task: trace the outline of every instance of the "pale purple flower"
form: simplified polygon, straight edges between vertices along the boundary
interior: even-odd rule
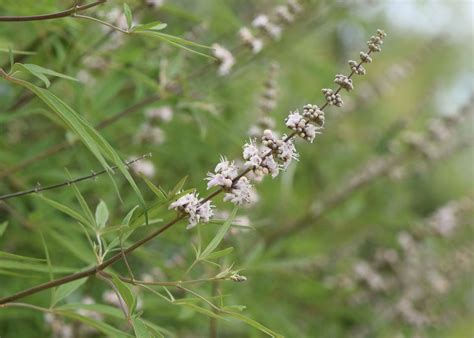
[[[224,197],[224,201],[229,201],[234,204],[239,205],[243,204],[245,202],[249,202],[251,197],[251,190],[252,186],[249,181],[247,177],[243,176],[235,183],[230,191],[226,193]]]
[[[238,169],[234,162],[229,162],[225,157],[221,157],[219,164],[215,167],[215,173],[208,173],[206,179],[209,181],[207,185],[207,190],[215,186],[219,186],[228,189],[232,186],[233,181],[238,175]]]

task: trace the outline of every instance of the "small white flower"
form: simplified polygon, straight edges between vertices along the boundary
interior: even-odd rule
[[[234,162],[229,162],[225,157],[221,157],[220,163],[215,167],[215,173],[208,173],[206,179],[209,181],[207,185],[207,190],[215,186],[220,186],[226,189],[231,188],[233,181],[238,175],[238,169]]]
[[[219,65],[218,74],[222,76],[228,75],[230,73],[231,69],[235,63],[235,59],[231,52],[222,46],[216,43],[215,42],[212,46],[213,50],[213,55],[218,59],[219,63]]]
[[[293,159],[298,160],[299,156],[299,155],[295,148],[293,139],[289,139],[289,140],[280,145],[278,149],[277,154],[278,159],[282,162],[282,168],[286,170],[289,165]],[[283,135],[282,139],[286,139],[287,135]]]
[[[318,130],[320,129],[314,125],[310,123],[308,123],[304,128],[303,132],[300,135],[304,138],[311,143],[314,141],[316,135],[321,133]],[[303,135],[304,133],[304,137]]]
[[[160,120],[164,122],[169,122],[172,120],[173,116],[173,111],[171,107],[169,106],[161,106],[163,107],[153,108],[148,109],[145,111],[145,115],[148,119],[153,120]]]
[[[249,143],[247,143],[242,147],[244,148],[243,153],[243,159],[246,161],[244,165],[247,168],[253,168],[253,169],[261,165],[262,159],[260,155],[260,151],[256,145],[254,140],[250,139]]]
[[[155,166],[154,166],[153,162],[152,162],[148,160],[142,159],[129,164],[129,166],[133,172],[138,175],[142,174],[146,177],[148,178],[152,178],[155,176],[156,172]],[[133,161],[136,157],[134,158],[130,158],[129,161]]]
[[[285,121],[285,125],[289,128],[293,130],[299,132],[303,130],[301,129],[305,126],[306,122],[301,114],[300,114],[297,109],[295,112],[290,113]]]
[[[251,196],[251,190],[252,186],[249,181],[247,177],[243,176],[235,183],[230,191],[226,193],[224,197],[224,201],[229,201],[237,205],[243,204],[245,202],[249,203]]]
[[[256,28],[262,28],[266,26],[270,22],[268,16],[261,14],[254,18],[254,19],[252,22],[252,26]]]
[[[144,123],[141,127],[137,134],[134,140],[138,143],[151,143],[155,145],[160,145],[164,143],[166,139],[166,137],[165,133],[161,128],[152,126],[147,123]]]
[[[273,156],[271,155],[267,155],[263,160],[261,165],[264,170],[263,173],[266,174],[270,174],[274,179],[279,173],[279,167],[277,163],[275,161]]]

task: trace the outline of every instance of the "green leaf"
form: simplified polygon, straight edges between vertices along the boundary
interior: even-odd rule
[[[119,308],[103,304],[94,304],[74,303],[70,303],[62,305],[55,308],[57,310],[78,310],[82,309],[97,312],[107,316],[113,317],[119,319],[123,319],[123,312]]]
[[[188,177],[189,176],[186,176],[182,178],[168,194],[169,197],[172,197],[178,193],[183,187]]]
[[[135,296],[130,287],[125,283],[120,280],[116,275],[112,274],[112,281],[115,286],[120,294],[120,295],[126,304],[129,310],[129,315],[133,314],[135,310],[137,301]]]
[[[39,195],[38,196],[48,204],[54,208],[66,214],[75,219],[83,224],[88,226],[93,227],[88,221],[88,220],[76,211],[60,203],[45,197],[46,196]]]
[[[109,164],[107,163],[106,158],[110,160],[118,169],[127,180],[136,194],[142,207],[145,211],[145,219],[148,223],[148,217],[145,202],[141,193],[132,177],[121,159],[116,152],[110,145],[91,125],[87,123],[85,119],[77,113],[63,101],[47,90],[36,86],[26,81],[18,79],[10,80],[27,88],[40,98],[61,120],[66,126],[76,134],[102,165],[114,182],[111,176],[112,170]]]
[[[10,73],[13,69],[14,65],[14,55],[12,50],[9,46],[8,50],[9,54],[10,66]]]
[[[228,218],[223,224],[214,237],[203,251],[199,259],[207,259],[210,254],[215,250],[222,240],[230,227],[234,218],[235,218],[238,208],[236,207]]]
[[[109,212],[105,203],[102,199],[100,201],[96,209],[95,216],[95,220],[97,225],[99,229],[103,228],[106,224],[109,217]]]
[[[63,247],[70,251],[72,254],[85,263],[90,264],[96,260],[96,258],[93,253],[90,249],[88,245],[78,236],[74,233],[72,234],[69,232],[63,234],[51,229],[48,234],[59,243]]]
[[[205,258],[207,259],[214,259],[222,257],[227,255],[233,251],[233,247],[231,247],[218,251],[216,251],[210,254]]]
[[[71,184],[71,186],[75,195],[75,196],[79,203],[83,212],[87,218],[89,222],[90,227],[94,230],[97,226],[95,220],[91,211],[87,203],[77,187],[76,184]],[[72,177],[68,171],[66,170],[70,180],[72,180]]]
[[[53,297],[53,300],[51,304],[51,307],[53,307],[60,301],[68,296],[81,286],[84,284],[87,279],[88,278],[82,278],[62,285],[55,289]]]
[[[138,318],[132,318],[132,324],[135,334],[136,337],[139,338],[150,338],[151,336],[145,324],[142,319]]]
[[[125,17],[126,17],[127,24],[129,29],[133,28],[132,27],[133,22],[132,17],[132,13],[130,8],[125,2],[123,5]]]
[[[0,237],[4,234],[6,230],[8,225],[8,221],[4,221],[4,222],[0,224]]]
[[[13,69],[18,68],[19,68],[26,71],[39,79],[45,84],[45,85],[47,89],[50,85],[50,82],[48,78],[43,74],[41,72],[37,72],[35,69],[31,69],[26,65],[17,63]]]
[[[226,318],[219,315],[208,309],[204,308],[192,303],[187,302],[183,302],[180,300],[179,302],[175,302],[175,304],[180,305],[182,305],[190,308],[195,311],[205,315],[209,317],[212,317],[218,319],[226,320]]]
[[[167,199],[167,195],[159,188],[152,183],[147,177],[142,174],[141,173],[141,178],[142,178],[153,193],[161,200],[165,200]]]
[[[167,24],[159,21],[155,21],[147,24],[143,24],[135,26],[133,30],[134,32],[141,31],[157,31],[162,30],[167,27]]]
[[[60,310],[62,311],[55,311],[59,314],[72,319],[77,320],[87,325],[96,329],[101,332],[110,337],[116,338],[133,337],[133,336],[125,332],[119,330],[104,322],[93,319],[89,317],[83,316],[74,312],[70,311]]]
[[[138,207],[136,204],[130,211],[129,211],[122,221],[122,224],[127,226],[130,225],[130,221],[135,211]]]
[[[58,77],[65,79],[74,81],[78,81],[78,80],[72,77],[54,71],[37,65],[31,64],[25,64],[17,63],[13,65],[12,69],[20,69],[28,72],[39,79],[44,82],[44,83],[47,88],[50,86],[50,82],[48,78],[45,76],[48,75]]]
[[[37,65],[31,64],[23,64],[23,66],[28,68],[30,70],[43,74],[58,77],[64,79],[65,79],[78,82],[79,80],[73,77],[45,68]]]
[[[45,259],[34,258],[32,257],[22,256],[6,252],[0,251],[0,259],[5,259],[22,261],[29,262],[45,262]]]
[[[51,272],[47,264],[31,263],[9,260],[0,260],[0,268],[6,269],[17,270],[22,270],[38,272],[45,273],[49,273]],[[71,268],[61,267],[56,266],[52,268],[52,273],[69,273],[77,271]]]
[[[200,45],[187,40],[182,39],[171,35],[162,33],[157,31],[146,30],[144,31],[137,31],[136,34],[147,35],[145,36],[155,37],[168,43],[172,45],[190,52],[208,58],[215,60],[213,56],[208,55],[195,50],[188,47],[185,45],[190,45],[202,48],[213,48],[206,46]]]
[[[272,337],[279,338],[283,338],[284,336],[273,331],[258,322],[239,313],[227,311],[225,313],[226,315],[237,319],[241,321],[246,323],[251,326]]]

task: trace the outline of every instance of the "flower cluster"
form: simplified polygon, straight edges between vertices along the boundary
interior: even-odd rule
[[[246,27],[242,27],[239,31],[238,34],[240,39],[244,45],[250,48],[253,54],[258,54],[263,48],[263,40],[254,36],[254,35],[250,29]]]
[[[207,188],[219,187],[220,190],[216,191],[212,196],[224,191],[224,200],[239,205],[250,201],[253,193],[251,180],[260,181],[265,175],[277,176],[282,170],[286,170],[291,162],[299,157],[294,144],[294,137],[297,135],[312,143],[324,126],[325,118],[323,110],[327,105],[341,106],[343,102],[339,93],[340,89],[353,90],[353,84],[351,78],[352,72],[349,76],[337,75],[335,81],[339,86],[337,90],[329,89],[322,89],[327,103],[320,107],[312,104],[306,104],[303,108],[303,115],[297,110],[291,112],[285,120],[285,125],[293,131],[290,135],[285,135],[281,137],[268,128],[262,132],[260,140],[256,137],[252,137],[243,147],[243,171],[239,174],[239,169],[235,162],[228,161],[225,157],[221,157],[220,161],[215,168],[214,172],[207,174]],[[181,197],[170,205],[170,209],[174,209],[185,214],[189,217],[189,227],[195,226],[200,220],[207,221],[212,217],[212,207],[209,200],[200,200],[195,192]],[[276,95],[273,85],[269,85],[265,94],[265,99],[274,99]],[[372,61],[369,56],[371,49],[367,54],[361,53],[362,62],[354,68],[359,71],[361,63]],[[256,18],[257,26],[264,26],[269,23],[266,18],[260,16]],[[217,53],[223,59],[230,56],[221,50]],[[297,7],[292,7],[292,15]]]
[[[261,30],[261,31],[272,39],[275,40],[279,40],[281,37],[282,32],[282,28],[276,24],[272,23],[268,16],[263,14],[259,14],[252,22],[252,26],[256,28]]]
[[[325,117],[324,112],[316,105],[308,104],[303,107],[303,116],[310,121],[314,122],[315,123],[320,127],[324,127]]]
[[[203,202],[203,199],[199,199],[198,193],[189,193],[182,196],[172,203],[170,204],[169,209],[174,209],[187,215],[189,222],[187,229],[189,229],[197,225],[200,221],[208,222],[213,215],[212,207],[210,201]]]
[[[220,44],[215,43],[212,45],[213,51],[213,56],[217,59],[219,63],[218,74],[222,76],[228,75],[230,73],[231,69],[235,63],[235,59],[231,52],[227,49],[220,45]]]
[[[260,31],[264,35],[273,40],[278,40],[281,38],[283,27],[278,24],[283,24],[288,25],[294,22],[296,15],[302,11],[302,7],[297,0],[288,0],[286,5],[278,5],[273,10],[273,15],[261,14],[257,15],[252,22],[252,27]],[[252,53],[257,54],[263,49],[263,40],[260,38],[247,27],[242,27],[239,31],[239,37],[243,45],[251,49]]]
[[[383,43],[383,39],[386,35],[387,34],[383,31],[379,29],[378,28],[376,35],[370,37],[369,41],[367,41],[367,44],[369,48],[370,52],[380,52],[381,50],[381,46]]]
[[[312,143],[316,135],[320,133],[319,130],[321,128],[313,124],[302,115],[296,110],[288,115],[285,121],[286,126],[291,129],[297,134],[301,137],[308,141]]]
[[[145,123],[143,123],[135,137],[135,142],[139,144],[150,143],[154,145],[160,145],[164,143],[166,139],[165,132],[157,125],[170,122],[173,118],[173,111],[171,107],[167,106],[163,106],[156,108],[150,108],[146,110],[144,114],[146,119]]]
[[[334,83],[338,84],[341,87],[347,90],[347,91],[351,91],[353,88],[353,84],[351,79],[346,76],[341,74],[337,74],[335,77]]]
[[[343,101],[341,95],[336,91],[332,90],[332,89],[331,89],[326,88],[322,89],[322,92],[325,97],[328,104],[340,107],[343,105]]]
[[[229,162],[225,157],[221,157],[221,162],[215,167],[215,173],[209,173],[207,178],[208,182],[207,187],[209,189],[215,186],[219,186],[225,189],[229,189],[233,186],[233,181],[238,175],[238,169],[235,165],[233,161]]]

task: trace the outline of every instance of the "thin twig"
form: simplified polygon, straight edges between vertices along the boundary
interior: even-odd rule
[[[98,0],[98,1],[88,4],[80,6],[74,6],[66,10],[54,13],[40,15],[24,16],[0,16],[0,22],[17,22],[32,21],[49,20],[67,17],[72,16],[76,13],[103,4],[108,0]]]
[[[108,171],[104,169],[97,172],[92,172],[91,174],[73,179],[69,180],[59,183],[43,187],[39,186],[28,190],[16,192],[0,196],[0,201],[6,200],[12,198],[40,192],[59,188],[71,185],[82,181],[91,179],[100,176]],[[125,162],[125,165],[128,166],[145,158],[150,156],[149,153],[138,158]],[[113,170],[118,168],[116,165],[110,168]]]

